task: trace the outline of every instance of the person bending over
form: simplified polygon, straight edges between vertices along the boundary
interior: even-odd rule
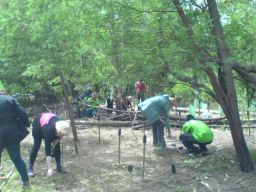
[[[166,145],[164,137],[164,126],[160,119],[160,116],[163,115],[165,116],[165,125],[168,131],[168,137],[170,137],[170,120],[169,105],[170,107],[169,100],[169,96],[167,95],[164,95],[160,96],[155,96],[147,99],[142,102],[138,104],[139,109],[143,114],[149,123],[152,124],[153,144],[155,146],[161,146],[165,147]]]
[[[45,145],[45,150],[47,166],[48,170],[47,173],[47,177],[51,177],[53,173],[53,170],[51,162],[51,150],[53,147],[54,151],[55,160],[56,162],[57,172],[62,172],[63,170],[62,166],[61,165],[61,159],[60,140],[63,136],[67,135],[68,131],[70,128],[70,123],[66,121],[60,119],[56,114],[52,113],[42,113],[33,120],[32,127],[32,134],[34,141],[34,142],[30,155],[28,173],[29,176],[32,177],[34,176],[34,172],[33,167],[34,167],[34,163],[36,159],[38,151],[41,145],[42,140],[44,139]]]

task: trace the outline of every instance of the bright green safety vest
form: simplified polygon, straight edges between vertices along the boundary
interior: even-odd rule
[[[211,142],[213,139],[213,134],[212,130],[208,127],[208,125],[201,121],[197,120],[190,120],[184,124],[182,129],[183,133],[185,133],[192,134],[196,141],[201,142],[199,143],[204,143]]]

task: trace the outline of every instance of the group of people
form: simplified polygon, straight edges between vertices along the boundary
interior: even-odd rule
[[[23,107],[18,103],[14,97],[7,95],[4,86],[0,81],[0,160],[2,153],[3,149],[6,149],[7,153],[14,164],[21,177],[22,182],[24,187],[29,186],[29,176],[34,176],[34,165],[37,155],[39,149],[41,145],[43,138],[45,142],[45,149],[47,168],[47,176],[49,177],[53,175],[53,169],[51,159],[52,155],[52,151],[54,151],[55,160],[56,162],[57,172],[64,172],[63,168],[61,164],[61,159],[60,140],[67,134],[70,129],[70,123],[62,119],[57,115],[53,113],[46,112],[39,115],[33,120],[32,125],[32,134],[34,141],[32,149],[30,153],[28,169],[25,162],[21,156],[20,143],[29,133],[28,129],[26,128],[30,126],[29,118],[27,114]]]
[[[147,120],[152,126],[153,144],[155,146],[160,146],[165,147],[166,145],[164,137],[164,125],[161,119],[161,115],[165,115],[165,126],[167,130],[167,137],[171,137],[170,124],[170,111],[169,113],[170,100],[169,95],[163,95],[159,96],[155,96],[147,99],[140,103],[139,104],[139,109],[143,114]],[[199,154],[203,155],[207,155],[208,151],[206,145],[210,144],[213,140],[213,133],[207,124],[202,121],[195,119],[193,115],[189,114],[186,118],[186,123],[183,124],[182,129],[182,133],[179,137],[179,139],[188,150],[189,152],[189,156],[194,156]]]
[[[56,114],[48,112],[44,112],[35,117],[32,123],[32,134],[34,141],[30,154],[28,168],[27,167],[25,162],[21,156],[20,147],[20,142],[30,133],[27,129],[30,125],[29,119],[27,114],[23,107],[16,101],[16,99],[6,94],[3,84],[0,81],[0,160],[1,158],[2,150],[5,148],[20,175],[23,182],[23,186],[29,186],[29,177],[35,176],[34,169],[34,164],[43,139],[45,143],[45,150],[47,169],[47,176],[49,177],[53,176],[52,156],[55,156],[56,168],[57,172],[64,172],[61,162],[61,157],[60,140],[67,134],[70,129],[70,125],[69,122],[62,119]],[[168,137],[171,137],[170,122],[170,99],[169,95],[163,95],[151,97],[144,100],[144,96],[145,86],[141,88],[138,84],[138,89],[137,96],[140,101],[138,104],[138,108],[152,126],[153,144],[155,146],[167,147],[164,136],[164,127],[166,127]],[[208,151],[206,145],[210,144],[213,140],[213,133],[209,127],[204,122],[197,120],[190,113],[186,118],[186,122],[182,128],[182,133],[179,138],[182,143],[188,150],[191,157],[199,154],[206,155]],[[162,120],[163,114],[165,118],[165,124]],[[94,100],[94,95],[90,98]],[[90,112],[92,116],[95,113]]]

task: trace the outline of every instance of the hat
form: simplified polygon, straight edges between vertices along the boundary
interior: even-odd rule
[[[60,120],[62,121],[57,121],[55,127],[58,133],[60,133],[60,135],[64,136],[68,135],[68,134],[70,130],[70,122],[68,121]]]
[[[0,91],[4,91],[5,89],[3,84],[0,80]]]

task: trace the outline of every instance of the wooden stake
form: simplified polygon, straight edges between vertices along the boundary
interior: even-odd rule
[[[99,140],[99,144],[101,144],[101,132],[99,131],[101,131],[100,118],[100,112],[98,115],[98,126]]]
[[[119,127],[118,132],[119,141],[118,150],[118,162],[120,166],[120,157],[121,151],[120,147],[121,143],[121,130]]]
[[[143,140],[143,145],[144,143],[143,150],[143,166],[142,179],[144,179],[145,165],[145,150],[146,140],[146,136],[144,133]]]

